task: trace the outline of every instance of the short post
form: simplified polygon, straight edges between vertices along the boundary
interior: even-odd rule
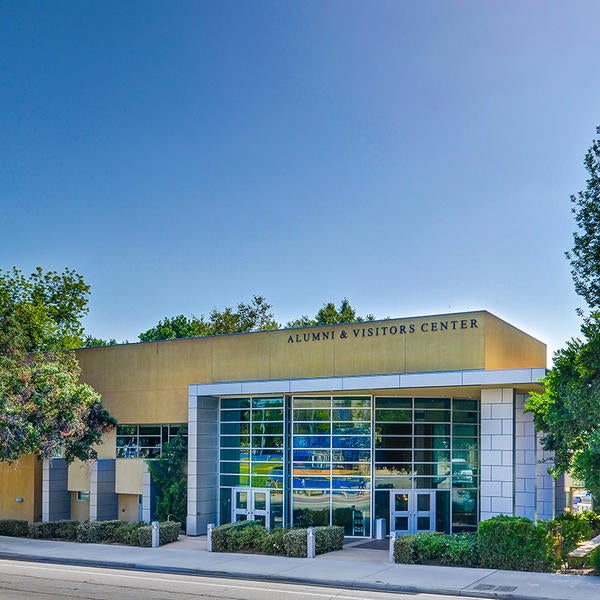
[[[390,530],[389,543],[389,562],[391,563],[395,563],[394,555],[395,543],[397,535],[397,533],[395,530],[391,531]]]
[[[211,523],[207,525],[207,549],[208,553],[213,551],[212,542],[212,534],[215,527],[215,523]]]
[[[308,527],[307,530],[307,558],[315,558],[316,554],[316,548],[315,531],[314,527]]]
[[[152,547],[157,549],[160,545],[160,535],[159,522],[157,521],[153,521],[151,525],[152,527]]]

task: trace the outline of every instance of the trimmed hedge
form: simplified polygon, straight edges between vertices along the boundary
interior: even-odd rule
[[[396,563],[411,564],[439,564],[444,565],[474,567],[478,566],[480,561],[477,538],[474,534],[464,534],[452,535],[432,532],[400,537],[396,538],[394,549],[394,559]]]
[[[16,537],[27,537],[29,534],[29,523],[27,520],[11,519],[2,519],[0,522],[0,535]]]
[[[489,568],[522,571],[547,572],[554,570],[556,564],[554,552],[554,538],[548,536],[545,525],[536,525],[531,520],[524,517],[517,517],[497,516],[480,523],[477,534],[482,567]]]
[[[163,545],[172,542],[177,541],[181,531],[181,524],[178,522],[161,522],[159,525],[159,545]],[[137,545],[145,547],[152,547],[152,525],[143,525],[137,529],[137,535],[138,541]]]
[[[117,543],[131,545],[148,546],[152,545],[151,525],[144,522],[137,522],[131,523],[117,520],[85,522],[66,520],[47,522],[35,522],[30,524],[25,520],[5,519],[0,521],[0,535],[19,537],[30,537],[36,539],[59,539],[75,541],[82,543]],[[177,522],[161,522],[159,526],[160,546],[177,540],[181,531],[181,524]]]
[[[214,527],[212,535],[212,547],[214,552],[242,552],[247,551],[294,557],[307,557],[307,529],[291,529],[275,528],[269,531],[253,521],[244,521],[236,523],[231,523]],[[343,548],[343,528],[336,526],[324,526],[315,528],[315,537],[316,553],[320,554]]]

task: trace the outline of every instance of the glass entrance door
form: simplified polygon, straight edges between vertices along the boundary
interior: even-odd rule
[[[435,491],[421,490],[394,490],[390,495],[390,529],[395,531],[400,535],[406,535],[424,532],[435,531]]]
[[[232,522],[248,520],[253,520],[269,529],[270,527],[270,491],[262,489],[242,488],[235,488],[233,491],[232,514]]]

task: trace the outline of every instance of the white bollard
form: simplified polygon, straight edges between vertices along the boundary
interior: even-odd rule
[[[396,531],[394,530],[395,531],[390,531],[389,542],[389,562],[391,563],[395,563],[394,554],[395,543],[397,535]]]
[[[156,548],[160,546],[160,535],[159,522],[157,521],[153,521],[152,524],[152,548]]]
[[[307,529],[307,558],[315,558],[316,554],[316,547],[315,530],[312,526]]]
[[[215,523],[211,523],[207,525],[207,549],[208,553],[213,551],[212,544],[212,534],[215,527]]]

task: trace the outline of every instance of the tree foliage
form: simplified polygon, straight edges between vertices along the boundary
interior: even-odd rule
[[[153,481],[158,488],[156,511],[156,518],[161,521],[166,521],[171,516],[175,516],[180,522],[184,522],[187,514],[187,441],[180,432],[174,439],[162,446],[162,455],[159,459],[149,460],[147,464]]]
[[[45,272],[39,266],[28,278],[16,267],[9,271],[0,270],[0,352],[7,353],[16,351],[27,352],[75,348],[83,345],[83,328],[80,321],[88,311],[87,305],[90,286],[85,283],[81,275],[67,268],[61,273],[53,271]]]
[[[253,296],[250,303],[239,303],[236,308],[228,307],[221,311],[213,308],[207,320],[203,314],[199,317],[187,317],[182,314],[161,320],[156,326],[138,335],[141,342],[154,341],[179,338],[198,337],[203,336],[277,329],[279,327],[271,311],[271,307],[262,296]]]
[[[317,312],[313,318],[304,315],[298,319],[288,322],[287,327],[293,328],[317,326],[320,325],[331,325],[345,323],[368,321],[374,320],[374,316],[370,313],[364,317],[357,315],[355,310],[351,305],[348,299],[345,297],[337,308],[334,302],[325,303]]]
[[[83,333],[81,319],[87,312],[87,298],[90,288],[75,271],[68,269],[61,273],[44,271],[39,267],[28,277],[15,267],[10,271],[0,271],[0,461],[14,461],[24,454],[33,453],[48,459],[61,451],[69,462],[76,458],[84,460],[97,456],[93,446],[101,441],[102,434],[114,426],[115,421],[102,406],[101,398],[91,387],[80,382],[80,369],[75,355],[67,349],[82,345]]]
[[[566,254],[571,263],[575,290],[586,302],[590,311],[581,328],[583,339],[573,339],[554,354],[554,366],[544,379],[544,393],[531,393],[525,408],[533,413],[536,428],[545,434],[542,440],[543,447],[554,453],[553,464],[549,472],[556,476],[569,471],[591,491],[596,501],[600,501],[600,310],[600,207],[600,141],[594,140],[585,157],[584,164],[589,174],[586,189],[571,197],[575,219],[578,229],[574,234],[573,249]]]
[[[571,197],[572,207],[578,229],[573,235],[573,248],[567,255],[572,267],[572,273],[576,292],[583,297],[590,308],[595,309],[600,308],[600,140],[594,140],[585,157],[584,164],[589,176],[586,182],[586,189]],[[596,132],[600,136],[600,125]]]

